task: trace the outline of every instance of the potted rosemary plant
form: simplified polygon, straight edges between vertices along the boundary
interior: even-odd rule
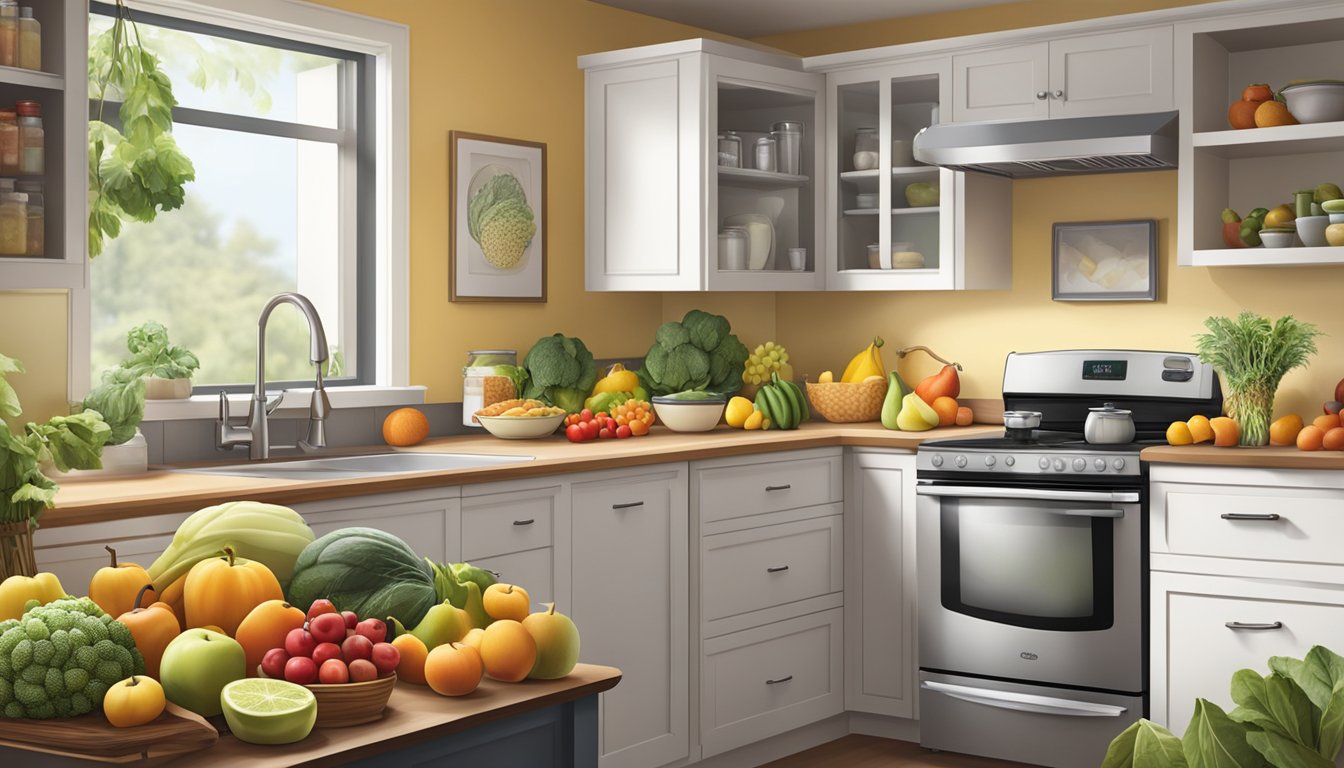
[[[1208,317],[1204,323],[1209,332],[1196,336],[1198,354],[1202,361],[1214,367],[1223,377],[1227,393],[1224,404],[1228,415],[1239,423],[1242,446],[1262,446],[1268,443],[1275,393],[1284,375],[1305,363],[1317,350],[1315,339],[1321,333],[1314,325],[1298,321],[1291,316],[1285,316],[1274,322],[1248,311],[1243,311],[1234,319],[1223,317]]]

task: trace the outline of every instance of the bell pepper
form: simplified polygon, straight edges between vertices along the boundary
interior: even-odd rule
[[[46,604],[63,597],[67,594],[54,573],[42,572],[33,577],[18,575],[10,576],[0,583],[0,621],[21,618],[29,602],[35,600],[40,604]]]
[[[1242,220],[1239,229],[1239,236],[1244,245],[1251,247],[1257,247],[1262,244],[1259,232],[1264,226],[1264,217],[1269,213],[1268,209],[1261,207],[1253,210]]]
[[[1240,248],[1245,247],[1240,235],[1241,218],[1232,208],[1226,208],[1221,212],[1222,230],[1223,243],[1229,248]]]

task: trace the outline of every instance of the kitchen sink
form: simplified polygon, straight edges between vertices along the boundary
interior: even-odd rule
[[[429,453],[396,452],[390,453],[337,457],[330,457],[268,462],[258,462],[179,469],[174,471],[202,474],[306,480],[347,479],[403,473],[442,471],[497,466],[534,460],[533,456],[472,454],[462,453]]]

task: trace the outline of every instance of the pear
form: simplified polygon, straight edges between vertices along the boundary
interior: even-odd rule
[[[938,414],[913,391],[904,396],[900,410],[896,418],[897,428],[904,431],[927,431],[938,424]]]
[[[900,378],[896,370],[892,370],[889,375],[889,385],[881,411],[881,422],[885,428],[892,430],[901,429],[898,425],[898,417],[902,410],[902,401],[908,389]]]
[[[465,611],[469,618],[470,627],[484,628],[490,625],[494,620],[484,611],[482,590],[476,582],[469,581],[465,585],[467,592]]]
[[[421,621],[410,633],[422,641],[427,649],[431,650],[438,646],[460,641],[472,627],[472,619],[466,610],[454,606],[448,599],[430,609]]]

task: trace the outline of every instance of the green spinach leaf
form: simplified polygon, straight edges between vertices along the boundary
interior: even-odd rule
[[[1194,715],[1183,738],[1184,752],[1192,768],[1265,768],[1267,764],[1261,754],[1251,747],[1246,739],[1249,729],[1246,725],[1235,722],[1217,705],[1204,699],[1197,699]]]
[[[1334,768],[1334,763],[1322,757],[1313,749],[1271,732],[1253,732],[1247,735],[1247,742],[1264,756],[1269,763],[1276,768]]]

